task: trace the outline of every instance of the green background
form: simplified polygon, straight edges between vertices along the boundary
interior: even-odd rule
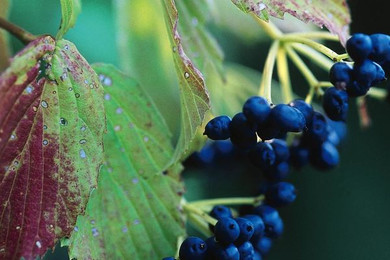
[[[351,101],[348,122],[348,136],[341,150],[341,165],[331,172],[319,172],[306,167],[301,172],[293,172],[291,179],[299,191],[298,198],[294,204],[280,211],[285,223],[285,234],[275,245],[267,259],[390,259],[390,184],[390,154],[388,134],[390,130],[389,118],[390,104],[369,99],[368,107],[373,123],[371,128],[364,130],[360,129],[355,103]],[[111,2],[107,0],[84,0],[83,9],[75,28],[70,31],[66,38],[74,42],[86,59],[91,62],[119,63],[115,43],[115,24]],[[256,173],[243,162],[227,162],[224,166],[216,167],[211,166],[185,172],[184,176],[187,183],[187,196],[189,200],[205,197],[230,196],[250,194],[260,186],[252,180],[258,180]],[[10,16],[10,20],[35,34],[49,33],[55,35],[60,21],[59,1],[47,0],[14,0]],[[369,33],[382,32],[390,34],[387,1],[350,1],[353,22],[351,31]],[[227,32],[214,27],[212,29],[218,36],[219,42],[225,50],[226,60],[238,62],[257,69],[262,66],[269,42],[263,42],[246,44]],[[22,47],[16,39],[12,38],[12,45],[14,52]],[[66,258],[63,248],[52,259]],[[302,83],[302,89],[297,91],[302,93],[306,85]],[[296,82],[303,81],[299,75]]]

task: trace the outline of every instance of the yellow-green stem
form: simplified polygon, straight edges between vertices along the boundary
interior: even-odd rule
[[[215,225],[217,221],[217,220],[210,216],[205,212],[200,209],[198,208],[200,207],[195,206],[190,203],[185,203],[183,206],[184,211],[188,214],[186,215],[194,214],[199,216],[208,223],[212,225]]]
[[[259,195],[261,196],[253,197],[236,197],[230,198],[210,199],[191,202],[187,202],[187,204],[189,204],[195,207],[202,208],[202,207],[220,205],[255,205],[264,200],[264,195]]]
[[[334,62],[330,60],[325,56],[317,51],[305,45],[297,43],[292,43],[288,45],[292,45],[293,49],[310,59],[310,60],[316,64],[321,68],[328,72],[332,66],[333,66]]]
[[[200,217],[194,214],[190,214],[192,213],[188,214],[188,219],[192,226],[194,226],[196,229],[197,230],[207,237],[213,236],[212,235],[212,234],[210,230],[209,231],[208,223],[207,223]]]
[[[279,41],[274,41],[271,47],[269,52],[265,63],[261,82],[259,90],[259,95],[264,97],[271,103],[272,103],[271,90],[272,76],[275,62],[279,45]]]
[[[266,22],[262,20],[258,17],[255,14],[251,13],[252,16],[255,20],[263,29],[271,38],[275,40],[280,38],[283,34],[274,24],[270,22]]]
[[[313,31],[315,32],[292,33],[290,33],[287,35],[294,37],[301,37],[311,39],[326,40],[335,41],[339,41],[339,37],[337,35],[329,33],[329,32]]]
[[[368,95],[371,97],[381,100],[385,100],[386,99],[388,95],[388,91],[386,89],[382,89],[374,87],[371,87],[367,94]]]
[[[284,102],[286,103],[290,102],[293,98],[293,97],[290,78],[289,76],[289,72],[287,59],[286,52],[283,46],[280,46],[278,50],[277,57],[277,68],[279,80],[281,84],[282,91]]]

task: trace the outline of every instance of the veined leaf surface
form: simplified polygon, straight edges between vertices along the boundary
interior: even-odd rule
[[[6,31],[2,30],[0,30],[0,72],[4,70],[8,65],[8,61],[10,54],[10,52],[8,42],[8,36]],[[0,17],[5,18],[7,18],[10,4],[9,5],[9,0],[2,0],[0,3]]]
[[[73,229],[77,216],[83,213],[92,189],[96,187],[98,171],[103,160],[103,133],[105,129],[105,120],[103,102],[103,90],[97,76],[78,52],[74,45],[64,40],[56,42],[50,37],[43,37],[32,42],[13,58],[10,66],[0,77],[0,235],[0,259],[34,259],[53,247],[58,239],[69,235]]]
[[[99,64],[94,67],[105,87],[105,105],[107,113],[107,123],[108,133],[104,138],[106,160],[99,178],[99,188],[93,192],[87,208],[86,215],[78,218],[77,225],[69,241],[65,241],[70,247],[70,257],[81,259],[159,259],[175,253],[177,238],[185,232],[179,206],[183,188],[179,180],[180,164],[166,172],[173,155],[174,149],[170,141],[170,132],[158,110],[152,101],[137,82],[121,73],[112,66]]]

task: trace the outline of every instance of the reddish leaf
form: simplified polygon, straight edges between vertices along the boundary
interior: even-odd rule
[[[0,259],[33,259],[45,253],[47,249],[53,247],[57,239],[70,234],[79,214],[83,213],[92,188],[96,186],[97,173],[102,160],[102,137],[105,125],[102,98],[103,90],[95,74],[71,43],[64,41],[55,42],[51,37],[45,37],[32,42],[12,60],[11,65],[0,77]],[[41,63],[46,65],[46,73],[40,71]]]

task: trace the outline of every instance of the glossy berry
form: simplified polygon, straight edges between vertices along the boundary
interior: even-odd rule
[[[252,242],[254,248],[258,251],[264,256],[268,254],[271,248],[273,243],[271,238],[264,236],[259,239],[255,241]]]
[[[233,118],[229,128],[230,129],[231,137],[231,142],[238,147],[245,149],[249,148],[255,145],[257,141],[257,136],[255,131],[256,127],[254,124],[250,123],[243,113],[237,113]]]
[[[276,158],[275,159],[275,163],[278,163],[283,162],[288,160],[290,155],[289,153],[289,149],[285,140],[279,139],[274,139],[269,142],[271,145],[275,153]]]
[[[269,187],[266,194],[266,200],[269,205],[272,205],[277,207],[284,206],[285,206],[292,203],[296,198],[296,191],[295,187],[291,183],[285,182],[279,182]]]
[[[247,241],[238,246],[239,256],[240,254],[240,260],[252,260],[254,256],[255,252],[253,245],[248,241]]]
[[[232,218],[222,218],[220,219],[219,219],[215,226],[214,231],[215,237],[217,241],[223,244],[227,245],[236,241],[240,234],[240,229],[238,223]]]
[[[390,52],[390,36],[385,34],[372,34],[370,36],[372,44],[372,50],[369,57],[372,60],[380,63],[386,59],[386,55]]]
[[[275,163],[276,157],[273,147],[268,143],[264,142],[260,142],[256,144],[256,146],[249,152],[249,157],[252,163],[262,169],[267,169],[273,165]]]
[[[264,172],[266,176],[269,180],[278,181],[286,179],[289,175],[289,171],[290,169],[289,164],[287,161],[283,161],[276,164],[272,165],[272,167]]]
[[[372,61],[368,59],[367,59],[359,63],[355,63],[353,70],[354,75],[354,79],[356,80],[359,85],[363,86],[370,87],[376,83],[383,81],[385,78],[384,76],[385,74],[383,70],[379,65]]]
[[[325,116],[318,112],[314,112],[313,116],[312,121],[308,126],[308,128],[304,135],[304,138],[306,138],[309,145],[317,144],[320,143],[324,142],[327,138],[327,121],[325,117]]]
[[[265,226],[265,235],[271,238],[276,238],[280,236],[283,232],[284,226],[283,222],[280,217],[278,211],[274,208],[270,206],[266,205],[260,205],[254,209],[254,214],[258,215],[263,219]]]
[[[290,162],[292,166],[299,169],[309,163],[309,149],[306,147],[299,145],[295,145],[290,148]]]
[[[306,124],[305,118],[303,114],[297,109],[293,107],[283,104],[279,104],[274,107],[271,111],[270,119],[271,119],[274,125],[276,125],[282,130],[290,132],[299,132],[303,130]]]
[[[254,233],[254,224],[249,220],[245,218],[237,217],[235,220],[239,226],[240,232],[239,236],[235,242],[235,244],[239,245],[245,242],[250,240]]]
[[[356,34],[355,34],[350,38],[349,38],[346,44],[346,48],[349,55],[355,62],[358,62],[368,58],[369,54],[372,52],[372,43],[371,39],[368,35],[360,33]]]
[[[201,239],[197,237],[187,237],[183,242],[180,247],[179,252],[179,256],[180,260],[199,260],[206,259],[207,246],[205,242]]]
[[[271,110],[270,104],[268,102],[265,98],[257,96],[256,96],[249,98],[245,103],[243,107],[243,112],[248,119],[250,121],[258,125],[262,124],[267,120]]]
[[[347,63],[343,62],[337,62],[331,67],[329,75],[330,82],[335,86],[339,88],[344,88],[352,81],[351,76],[352,78],[352,69]]]
[[[323,98],[323,107],[328,117],[333,120],[338,121],[345,121],[347,116],[348,108],[348,94],[343,90],[339,90],[335,87],[331,87],[326,90],[324,95]]]
[[[293,107],[300,111],[303,114],[305,118],[306,124],[310,123],[312,118],[313,114],[314,111],[312,106],[304,101],[305,100],[298,99],[296,99],[289,103],[289,106]]]
[[[219,116],[209,121],[206,126],[203,134],[209,136],[207,137],[213,140],[224,140],[230,138],[230,134],[229,127],[231,121],[230,117],[226,116]]]
[[[218,220],[225,217],[226,218],[231,218],[233,217],[230,208],[222,205],[217,205],[213,207],[209,214],[210,214],[210,216]],[[211,231],[214,231],[214,225],[213,227],[210,223],[209,227]]]
[[[313,166],[319,169],[326,170],[330,169],[338,165],[339,161],[339,154],[337,148],[331,143],[327,141],[315,148],[310,152],[310,161]]]
[[[217,243],[215,248],[214,251],[213,253],[212,251],[213,257],[208,259],[219,260],[240,260],[240,255],[238,249],[235,245],[231,244],[227,245],[222,245],[218,243]]]
[[[346,88],[346,91],[349,97],[357,97],[366,95],[370,87],[369,85],[361,84],[356,81],[352,81]]]
[[[251,239],[256,238],[254,237],[259,237],[263,236],[265,227],[264,223],[261,217],[257,215],[253,214],[248,214],[241,217],[248,220],[253,224],[254,230],[254,231],[253,235]]]

